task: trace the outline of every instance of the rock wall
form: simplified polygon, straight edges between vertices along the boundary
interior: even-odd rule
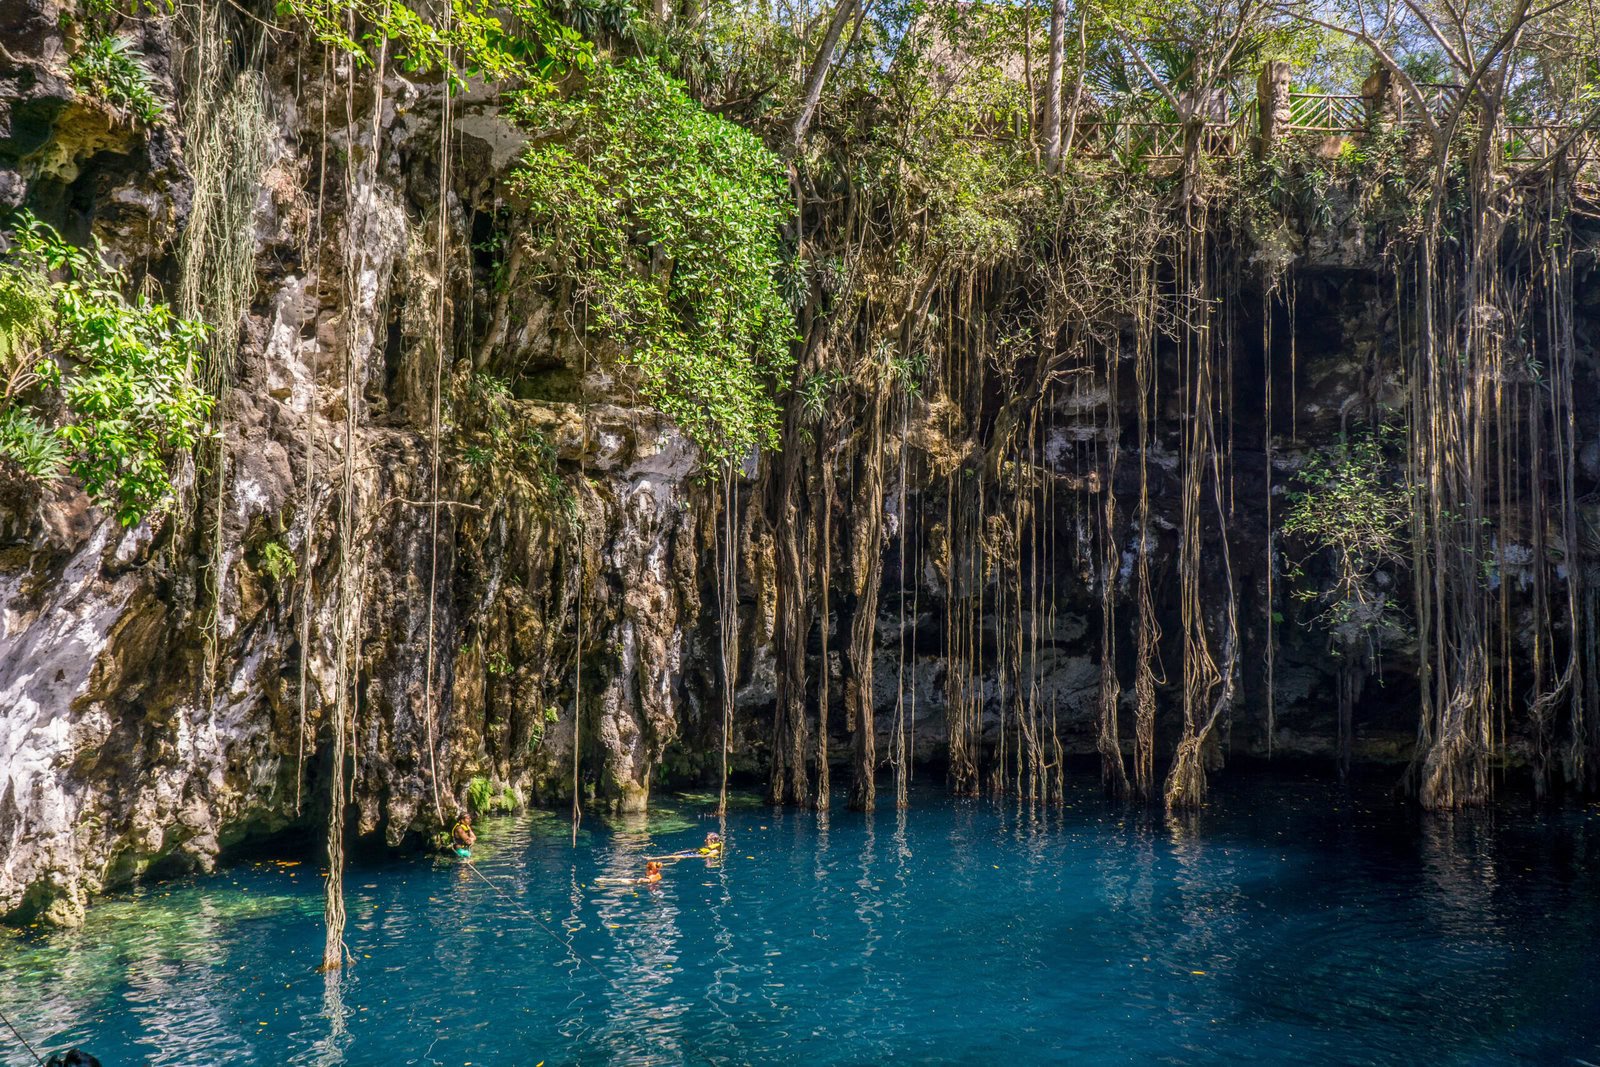
[[[230,843],[321,817],[325,723],[336,690],[341,574],[353,572],[355,687],[352,800],[360,832],[399,846],[454,814],[472,777],[486,777],[505,800],[569,797],[574,707],[581,708],[585,788],[599,806],[642,809],[663,748],[676,737],[707,534],[692,446],[655,412],[613,399],[631,394],[536,292],[494,292],[471,246],[475,224],[500,211],[497,179],[518,140],[486,99],[468,99],[454,127],[461,179],[439,200],[437,88],[388,76],[381,90],[346,61],[321,74],[266,49],[266,150],[250,231],[256,279],[233,378],[219,405],[221,472],[209,445],[185,466],[175,512],[123,531],[71,484],[8,495],[0,534],[0,912],[72,922],[93,893],[150,869],[207,868]],[[115,262],[140,265],[172,291],[192,187],[177,123],[137,127],[72,91],[65,66],[71,22],[50,2],[0,4],[0,191],[80,241],[95,236]],[[141,51],[180,114],[188,88],[170,76],[182,27],[147,19]],[[560,397],[480,395],[479,385],[510,366],[560,382]],[[438,308],[467,331],[438,362]],[[441,383],[439,484],[434,488],[432,397],[436,369]],[[345,463],[352,473],[353,539],[342,543]],[[500,439],[511,432],[538,443],[504,464]],[[437,232],[441,208],[447,245],[440,279]]]
[[[266,123],[246,241],[256,271],[233,372],[219,407],[222,436],[183,464],[174,512],[124,531],[68,482],[39,494],[9,477],[0,505],[0,914],[73,922],[95,893],[150,870],[206,869],[236,841],[307,825],[326,814],[326,722],[339,685],[340,634],[353,635],[352,803],[358,834],[396,846],[423,839],[463,803],[469,780],[484,777],[509,804],[570,798],[574,736],[581,733],[579,786],[592,806],[640,810],[665,767],[678,780],[709,780],[721,763],[714,490],[702,480],[693,448],[671,424],[640,404],[624,369],[568,320],[569,301],[524,259],[500,182],[521,141],[487,92],[459,100],[450,131],[454,166],[441,182],[439,88],[388,74],[380,86],[346,60],[309,65],[290,38],[260,41],[240,19],[231,30],[258,50]],[[96,237],[115,260],[172,293],[198,190],[180,121],[187,97],[182,26],[149,18],[139,44],[175,116],[149,128],[74,94],[65,67],[73,25],[54,0],[0,0],[0,206],[27,205],[76,241]],[[1292,442],[1272,453],[1276,501],[1303,455],[1385,397],[1394,335],[1359,242],[1323,233],[1300,250],[1300,313],[1264,343],[1241,341],[1239,363],[1295,382],[1270,428]],[[943,758],[947,575],[938,558],[944,491],[931,411],[907,426],[909,485],[891,471],[875,690],[882,753],[903,704],[919,760]],[[1053,480],[1052,613],[1041,623],[1040,688],[1070,752],[1094,752],[1100,628],[1093,523],[1102,487],[1093,476],[1113,399],[1089,384],[1058,393],[1032,476]],[[1235,754],[1332,754],[1328,641],[1292,615],[1277,626],[1275,733],[1268,739],[1262,649],[1267,627],[1267,432],[1258,397],[1238,395],[1230,457],[1236,512],[1235,572],[1246,633],[1242,691],[1225,744]],[[734,769],[763,774],[773,693],[773,570],[759,515],[761,481],[754,463],[741,478],[740,648]],[[1391,648],[1357,709],[1358,756],[1402,759],[1415,729],[1404,646]],[[1176,589],[1178,419],[1169,414],[1149,454],[1159,581]],[[1002,618],[981,618],[979,668],[989,738],[1009,697],[994,671]],[[1600,304],[1589,259],[1579,326],[1587,376],[1593,378]],[[1583,494],[1600,486],[1600,408],[1585,407]],[[845,753],[839,629],[831,637],[833,752]],[[1115,595],[1120,626],[1132,626],[1129,548]],[[1167,618],[1166,676],[1178,684],[1177,623]],[[1177,729],[1169,686],[1160,730],[1165,754]],[[1132,639],[1122,639],[1120,670],[1131,678]],[[812,684],[823,665],[813,632]]]

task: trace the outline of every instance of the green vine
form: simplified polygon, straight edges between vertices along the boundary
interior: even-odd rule
[[[401,69],[409,73],[446,71],[454,89],[464,89],[469,77],[497,81],[534,81],[557,76],[571,68],[586,68],[591,61],[592,49],[576,31],[558,22],[540,0],[513,0],[493,5],[485,0],[451,0],[449,18],[437,27],[411,7],[393,0],[279,0],[279,17],[303,21],[318,41],[354,56],[360,64],[372,64],[371,50],[379,46],[390,47]]]

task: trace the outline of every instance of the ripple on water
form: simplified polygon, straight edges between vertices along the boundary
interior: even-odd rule
[[[101,904],[82,930],[12,935],[0,953],[0,1007],[49,1050],[81,1043],[111,1062],[252,1064],[534,1062],[867,1064],[895,1060],[972,1064],[1058,1062],[1600,1063],[1591,1021],[1600,1017],[1592,950],[1600,941],[1600,827],[1595,812],[1495,812],[1426,820],[1330,787],[1231,781],[1202,816],[1178,826],[1102,803],[1087,791],[1046,813],[919,792],[909,813],[777,813],[746,796],[729,805],[727,863],[677,862],[657,888],[605,883],[638,875],[646,857],[695,845],[711,827],[710,797],[679,797],[649,816],[586,819],[575,849],[565,817],[548,811],[488,823],[473,868],[454,862],[393,862],[353,868],[346,887],[354,968],[332,979],[319,975],[321,882],[311,865],[244,864],[209,878],[157,887]]]

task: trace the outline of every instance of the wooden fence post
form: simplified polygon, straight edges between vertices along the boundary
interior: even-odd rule
[[[1258,78],[1259,154],[1265,156],[1271,153],[1280,139],[1288,132],[1292,119],[1290,96],[1291,73],[1289,62],[1282,60],[1271,60],[1265,64]]]
[[[1375,133],[1398,126],[1403,119],[1402,102],[1391,72],[1380,64],[1374,64],[1372,71],[1362,84],[1361,92],[1366,113],[1368,131]]]

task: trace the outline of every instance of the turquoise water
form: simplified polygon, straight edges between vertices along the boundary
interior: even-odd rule
[[[574,850],[562,819],[542,813],[490,823],[475,861],[494,889],[461,864],[415,860],[356,864],[348,876],[349,946],[357,961],[331,989],[320,974],[320,878],[314,863],[255,862],[101,903],[83,930],[0,939],[0,1007],[46,1052],[77,1043],[115,1064],[886,1063],[1257,1063],[1600,1064],[1600,809],[1512,810],[1425,819],[1326,785],[1221,779],[1211,808],[1184,828],[1105,804],[1087,787],[1066,809],[1033,815],[994,801],[959,801],[921,790],[910,813],[781,813],[746,801],[727,816],[728,862],[675,864],[658,888],[596,885],[596,878],[634,876],[648,854],[692,846],[719,824],[696,798],[673,798],[646,820],[587,820]],[[4,1064],[32,1062],[0,1032]]]

